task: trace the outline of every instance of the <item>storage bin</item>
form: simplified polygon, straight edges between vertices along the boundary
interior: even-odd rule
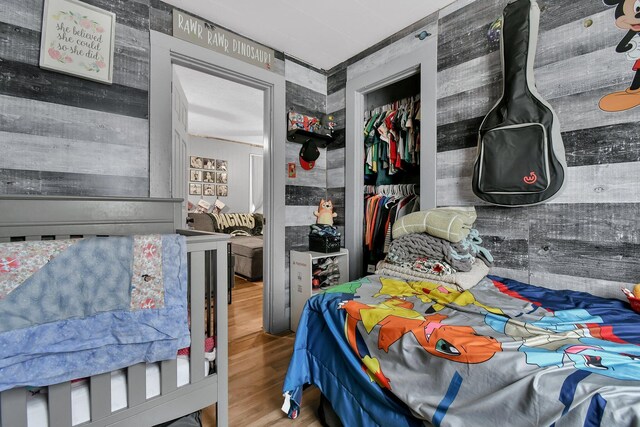
[[[340,248],[340,237],[328,236],[319,236],[311,234],[309,236],[309,251],[324,253],[328,253],[339,252]]]

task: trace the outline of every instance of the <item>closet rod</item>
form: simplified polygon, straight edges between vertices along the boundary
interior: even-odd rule
[[[400,196],[419,195],[419,184],[391,184],[389,185],[378,185],[380,186],[366,185],[364,187],[364,194],[375,194],[391,196]]]

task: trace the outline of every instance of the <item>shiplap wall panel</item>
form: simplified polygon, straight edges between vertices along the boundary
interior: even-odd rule
[[[340,91],[345,91],[346,82],[347,80],[347,73],[346,68],[338,70],[327,77],[327,94],[330,95]],[[328,111],[334,111],[338,109],[337,107],[336,109]],[[330,104],[329,98],[327,104]]]
[[[531,271],[529,275],[529,283],[543,285],[548,288],[555,289],[574,289],[609,298],[620,298],[620,287],[628,287],[628,283],[611,280],[590,278],[586,281],[584,277],[561,274],[556,274],[538,271]],[[505,277],[511,277],[506,274]],[[527,282],[525,279],[521,281]],[[500,272],[495,274],[501,274]]]
[[[12,97],[0,95],[0,129],[6,132],[44,136],[49,136],[55,138],[69,138],[115,145],[131,146],[141,148],[148,147],[149,133],[147,120],[79,108],[60,105],[55,105],[25,98]]]
[[[498,45],[487,43],[487,31],[491,23],[501,16],[503,8],[510,1],[506,0],[492,1],[479,0],[446,16],[439,21],[439,44],[438,69],[443,70],[466,62],[472,59],[481,57],[498,50]],[[561,2],[550,0],[542,0],[538,2],[541,7],[543,17],[540,23],[540,40],[544,40],[544,33],[575,21],[595,15],[609,9],[600,2]],[[569,47],[565,52],[577,52]]]
[[[287,177],[287,188],[295,186],[303,188],[307,188],[311,187],[315,188],[326,189],[327,174],[326,169],[326,155],[327,151],[324,147],[319,149],[320,155],[315,162],[315,166],[309,170],[305,170],[300,166],[299,159],[299,155],[302,144],[293,142],[286,141],[286,163],[296,163],[296,178]]]
[[[393,60],[393,59],[410,53],[415,50],[420,48],[422,41],[414,36],[424,30],[432,34],[436,34],[437,20],[437,15],[434,14],[424,18],[426,20],[421,27],[402,38],[389,45],[383,47],[364,58],[352,64],[347,67],[347,78],[352,79]]]
[[[148,91],[149,83],[149,62],[148,58],[149,42],[148,32],[133,29],[120,24],[116,24],[116,50],[118,55],[114,63],[114,83]],[[0,44],[0,57],[7,61],[12,61],[36,66],[39,64],[40,32],[25,28],[0,22],[0,38],[6,42]]]
[[[551,204],[574,203],[635,203],[640,202],[640,193],[638,189],[637,178],[640,174],[640,162],[627,163],[596,165],[573,167],[568,170],[565,187],[562,193],[556,198],[547,203]],[[470,172],[458,177],[438,179],[437,187],[438,191],[437,196],[438,205],[484,205],[488,204],[476,198],[471,189],[472,178]]]
[[[327,98],[327,113],[333,113],[345,108],[346,98],[346,90],[344,86],[342,88],[334,92],[330,92]],[[344,122],[337,122],[339,127],[343,129],[345,125]],[[327,82],[332,82],[332,76],[330,76]]]
[[[492,273],[551,287],[566,287],[593,292],[600,295],[620,297],[619,287],[640,277],[638,261],[640,231],[640,187],[636,184],[640,171],[640,108],[618,113],[605,113],[598,108],[598,101],[604,94],[625,89],[632,79],[631,62],[614,50],[624,33],[614,25],[614,10],[599,2],[575,2],[539,0],[542,11],[535,73],[538,88],[558,113],[569,166],[565,191],[550,203],[527,208],[504,208],[491,206],[475,197],[471,189],[471,173],[476,154],[477,132],[483,117],[500,97],[502,88],[499,46],[488,41],[487,30],[510,0],[467,0],[456,2],[444,10],[438,22],[438,110],[437,205],[474,205],[478,213],[477,228],[496,259]],[[327,111],[332,114],[344,108],[344,75],[337,68],[328,78]],[[379,64],[383,59],[392,60],[395,46],[386,45],[355,63],[347,62],[349,78]],[[343,165],[340,156],[328,155],[327,170],[333,182]],[[594,265],[602,264],[602,271],[594,272]],[[593,25],[585,26],[586,19],[591,19]],[[336,191],[328,184],[328,192]]]
[[[0,71],[0,94],[37,100],[47,102],[141,118],[146,118],[148,114],[148,92],[119,84],[107,85],[42,69],[37,66],[11,61],[3,61],[3,65]]]
[[[338,215],[334,220],[334,225],[338,226],[339,231],[344,235],[345,213],[345,173],[346,167],[345,158],[346,154],[345,141],[345,136],[346,100],[345,95],[346,91],[347,71],[346,67],[334,71],[327,79],[327,113],[333,115],[336,126],[333,133],[334,141],[327,149],[327,198],[332,201],[334,208],[334,212]],[[341,243],[344,246],[344,237]]]
[[[285,195],[285,206],[312,206],[318,203],[320,199],[324,198],[326,195],[326,189],[319,187],[312,187],[296,185],[287,185]]]
[[[0,4],[0,19],[5,23],[10,23],[16,26],[25,28],[39,32],[41,30],[42,16],[44,4],[44,0],[3,0]]]
[[[5,0],[0,6],[0,36],[4,42],[0,44],[0,147],[5,155],[0,161],[0,192],[11,194],[63,195],[70,196],[147,196],[149,184],[148,167],[149,130],[148,117],[149,57],[149,6],[147,1],[103,0],[89,0],[88,3],[116,13],[114,72],[114,84],[107,85],[42,69],[38,65],[44,0]]]
[[[71,195],[92,197],[107,196],[115,196],[136,197],[140,194],[145,193],[149,183],[148,177],[141,178],[137,177],[54,172],[7,169],[0,169],[0,194],[21,195],[36,195],[65,196]]]
[[[306,171],[299,164],[299,153],[302,146],[301,142],[293,142],[286,140],[285,145],[285,157],[287,163],[294,163],[296,167],[296,178],[288,177],[288,171],[284,171],[287,175],[286,181],[284,213],[285,217],[286,285],[285,283],[287,307],[289,304],[289,250],[295,250],[304,251],[308,250],[308,243],[309,225],[314,224],[317,218],[312,213],[317,210],[320,200],[327,198],[327,160],[328,150],[320,147],[320,156],[316,161],[313,169]],[[323,74],[285,58],[286,100],[287,111],[294,111],[303,114],[321,118],[327,113],[327,77]]]
[[[326,94],[321,93],[288,80],[286,82],[286,91],[287,107],[299,113],[314,116],[321,118],[326,112],[326,103],[327,99]]]
[[[478,212],[477,226],[496,259],[494,273],[509,275],[517,279],[552,287],[560,285],[620,298],[618,287],[638,279],[640,274],[638,238],[640,190],[636,182],[640,172],[639,108],[617,113],[605,113],[598,108],[598,101],[605,94],[628,87],[632,76],[631,63],[614,51],[623,33],[615,27],[613,10],[598,2],[580,3],[541,1],[542,13],[535,74],[537,86],[559,115],[569,168],[565,191],[550,203],[528,208],[504,208],[489,206],[475,197],[471,190],[471,177],[477,142],[477,130],[483,117],[500,96],[502,87],[498,48],[488,42],[486,32],[489,23],[499,15],[507,1],[496,2],[477,0],[440,19],[438,117],[438,205],[475,205]],[[589,28],[584,25],[586,18],[594,22]]]
[[[9,168],[27,170],[78,173],[101,175],[133,176],[147,179],[149,171],[148,163],[139,161],[147,157],[147,147],[112,145],[101,142],[85,141],[67,138],[58,138],[16,133],[9,133],[0,131],[0,152],[4,153],[0,159],[0,168]]]
[[[610,11],[604,11],[588,17],[594,22],[590,27],[585,27],[583,18],[540,34],[535,62],[537,80],[541,78],[539,69],[554,63],[561,62],[566,59],[578,60],[581,56],[605,49],[610,50],[613,45],[617,44],[620,38],[620,30],[611,25]],[[463,90],[470,90],[500,80],[500,74],[501,70],[498,50],[486,55],[474,58],[455,66],[449,67],[440,71],[439,80],[438,97],[442,98],[457,93]],[[571,76],[576,78],[583,77],[582,73],[576,73]],[[579,51],[579,55],[574,54]]]
[[[303,66],[298,63],[289,60],[285,60],[285,77],[287,81],[299,85],[326,96],[327,92],[327,77],[323,74],[321,74],[309,68]]]

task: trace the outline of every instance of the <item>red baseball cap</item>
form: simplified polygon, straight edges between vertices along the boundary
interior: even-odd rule
[[[311,170],[315,165],[315,161],[319,158],[320,154],[319,150],[316,144],[313,140],[310,139],[303,143],[299,153],[299,160],[301,167],[305,170]]]

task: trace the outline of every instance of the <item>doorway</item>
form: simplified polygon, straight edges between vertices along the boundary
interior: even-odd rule
[[[289,322],[285,306],[285,271],[284,218],[280,211],[284,205],[285,175],[285,161],[284,145],[276,142],[286,140],[285,121],[275,119],[285,112],[285,77],[280,75],[155,31],[151,31],[150,145],[150,196],[178,198],[185,200],[176,212],[176,228],[184,228],[187,215],[189,172],[189,161],[184,141],[172,127],[171,114],[172,91],[179,90],[173,81],[173,65],[199,72],[260,91],[263,97],[263,148],[262,152],[263,180],[264,241],[263,254],[263,329],[269,333],[278,333],[288,329]],[[249,180],[250,173],[247,169],[245,180]]]
[[[260,90],[199,71],[173,64],[172,80],[174,101],[173,130],[176,140],[186,141],[186,153],[188,160],[187,207],[188,215],[193,221],[189,226],[199,231],[223,233],[229,235],[233,257],[234,286],[231,294],[242,293],[245,288],[250,287],[261,306],[252,313],[250,331],[262,331],[262,306],[264,242],[263,236],[264,152],[264,92]],[[229,311],[229,323],[230,337],[238,337],[237,331],[245,329],[246,318],[232,305]],[[229,301],[233,304],[236,300],[230,295]]]

